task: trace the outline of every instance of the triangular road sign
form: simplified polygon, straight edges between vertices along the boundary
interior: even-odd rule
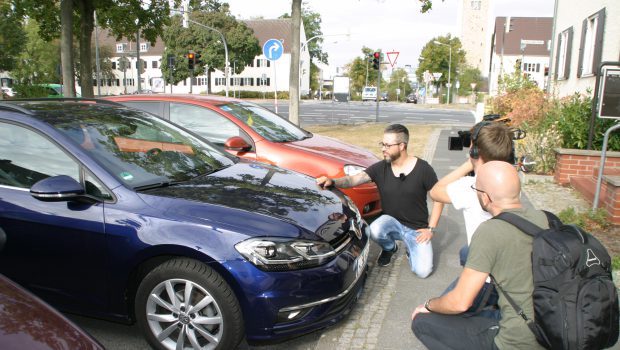
[[[393,68],[396,63],[397,57],[398,59],[399,52],[387,52],[386,54],[389,62],[392,67]]]

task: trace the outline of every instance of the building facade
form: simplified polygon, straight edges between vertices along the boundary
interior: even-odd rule
[[[552,83],[549,90],[560,97],[571,95],[576,92],[585,93],[589,88],[593,91],[600,62],[611,61],[620,61],[620,7],[620,0],[591,0],[586,2],[574,0],[556,0],[555,17],[553,36],[554,40],[551,70]]]
[[[113,48],[112,67],[115,78],[95,80],[95,92],[104,95],[133,94],[138,91],[137,79],[139,75],[141,89],[156,92],[191,93],[196,94],[207,93],[209,81],[207,75],[200,75],[195,77],[191,86],[189,77],[173,86],[166,85],[161,68],[162,64],[167,64],[164,54],[164,43],[159,37],[154,45],[144,42],[136,43],[135,38],[118,40],[102,31],[99,36],[99,45],[106,45]],[[268,39],[279,39],[283,45],[283,54],[278,60],[270,61],[262,53],[254,58],[250,64],[246,65],[243,71],[239,74],[232,73],[237,63],[233,60],[229,63],[231,68],[229,76],[229,96],[234,96],[239,91],[253,91],[267,93],[272,93],[276,91],[288,91],[289,87],[291,56],[292,28],[291,19],[276,19],[272,20],[252,20],[244,21],[248,27],[253,30],[261,48]],[[310,57],[307,47],[303,24],[300,33],[300,41],[302,45],[300,53],[300,90],[302,94],[308,93],[310,77]],[[216,69],[210,76],[211,93],[219,93],[226,91],[226,82],[224,72]],[[140,58],[145,68],[142,73],[138,73],[137,65],[138,45]],[[187,64],[184,62],[176,62],[176,64]]]
[[[499,80],[501,76],[513,74],[518,66],[522,73],[542,89],[546,87],[549,71],[553,18],[549,17],[497,17],[495,22],[489,70],[489,92],[491,96],[497,95],[499,87]]]

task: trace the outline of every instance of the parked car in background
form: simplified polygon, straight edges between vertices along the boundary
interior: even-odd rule
[[[369,248],[368,226],[351,200],[337,189],[319,190],[313,178],[274,166],[237,158],[181,127],[145,112],[102,100],[51,99],[0,102],[0,232],[8,243],[0,253],[0,272],[64,311],[130,323],[137,322],[147,341],[154,349],[234,349],[243,338],[249,341],[282,339],[326,327],[343,318],[351,309],[364,285]]]
[[[418,100],[417,95],[414,93],[410,93],[412,94],[407,95],[406,99],[406,103],[412,103],[417,104]]]
[[[372,86],[367,86],[363,88],[362,93],[362,101],[376,101],[377,97],[377,88]]]
[[[381,95],[381,101],[388,102],[388,93],[386,92],[382,92]]]
[[[102,350],[105,348],[88,334],[63,315],[35,296],[11,280],[0,274],[0,349],[7,350],[37,349],[44,350]]]
[[[1,93],[6,96],[9,97],[14,97],[15,95],[15,94],[12,88],[8,87],[1,87]]]
[[[267,163],[294,170],[313,177],[324,175],[334,178],[357,174],[379,159],[369,151],[328,137],[313,134],[300,128],[265,108],[250,102],[214,96],[161,94],[154,95],[139,95],[111,96],[106,99],[149,112],[178,124],[220,146],[235,156]],[[381,212],[379,193],[375,185],[372,183],[341,190],[353,200],[364,217],[373,217]]]

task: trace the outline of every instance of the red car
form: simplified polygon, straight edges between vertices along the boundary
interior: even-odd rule
[[[150,95],[130,95],[106,97],[106,99],[118,102],[130,107],[141,109],[178,124],[216,144],[220,145],[233,155],[275,165],[293,170],[314,177],[324,175],[335,178],[358,173],[379,160],[375,155],[368,151],[332,138],[313,134],[298,127],[276,114],[256,104],[241,100],[213,96],[195,95],[154,94]],[[364,217],[370,217],[379,214],[381,210],[378,189],[371,183],[343,190],[354,202]]]
[[[0,349],[7,350],[17,349],[60,350],[72,350],[76,349],[91,350],[104,350],[103,346],[60,313],[12,281],[0,274]]]

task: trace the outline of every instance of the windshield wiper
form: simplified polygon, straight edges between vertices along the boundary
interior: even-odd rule
[[[180,182],[170,181],[160,181],[162,182],[158,182],[144,185],[136,186],[134,188],[135,191],[142,191],[156,188],[160,188],[172,186],[180,184]]]

